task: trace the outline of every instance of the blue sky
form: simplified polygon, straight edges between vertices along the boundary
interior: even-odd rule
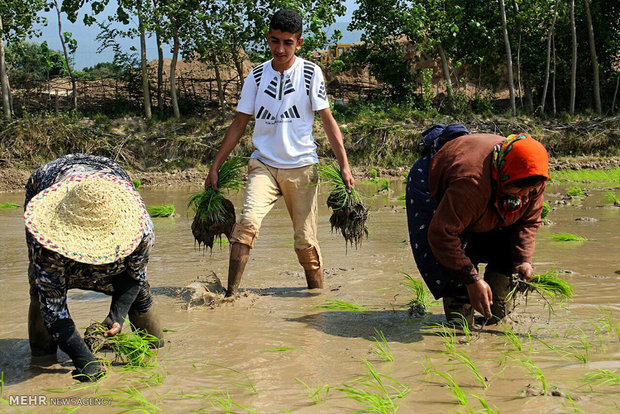
[[[92,66],[100,62],[108,62],[113,60],[113,51],[109,49],[98,53],[99,42],[95,39],[100,29],[96,26],[88,27],[82,23],[83,14],[80,15],[75,23],[69,22],[63,14],[62,19],[62,32],[71,32],[78,45],[76,52],[73,57],[76,70],[81,70],[85,67]],[[58,34],[57,17],[55,12],[42,13],[48,20],[47,26],[39,26],[42,36],[30,40],[40,42],[46,41],[51,49],[62,50]],[[331,29],[340,29],[343,33],[342,43],[351,43],[359,40],[360,34],[347,32],[346,28],[351,18],[352,12],[355,7],[355,0],[345,0],[344,2],[347,7],[347,14],[334,24]],[[118,38],[118,43],[128,52],[132,46],[139,48],[139,39],[128,39]],[[157,55],[154,37],[147,40],[147,60],[154,60]],[[107,16],[112,14],[116,8],[116,1],[112,0],[98,20],[103,20]],[[170,48],[164,45],[164,57],[171,57]],[[136,27],[138,22],[133,22]]]

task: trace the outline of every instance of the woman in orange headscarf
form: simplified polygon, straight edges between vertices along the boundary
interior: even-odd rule
[[[543,194],[548,178],[548,155],[543,145],[526,134],[511,135],[507,138],[489,134],[470,134],[452,138],[440,147],[431,146],[410,171],[407,187],[407,212],[412,251],[421,274],[435,298],[443,298],[447,320],[464,318],[472,324],[474,309],[483,314],[490,323],[499,321],[512,310],[513,303],[506,300],[506,294],[516,286],[515,274],[528,280],[533,274],[531,262],[543,204]],[[484,279],[478,274],[478,263],[487,263]],[[442,140],[439,135],[434,141]]]

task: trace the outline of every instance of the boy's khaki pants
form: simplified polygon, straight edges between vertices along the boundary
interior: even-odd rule
[[[238,222],[234,227],[231,237],[231,243],[241,243],[254,248],[262,221],[278,199],[283,197],[293,223],[294,233],[294,246],[303,267],[321,267],[322,261],[317,239],[317,193],[318,175],[316,165],[288,169],[276,168],[266,165],[257,159],[251,158],[248,165],[248,178],[242,211]],[[311,258],[313,263],[305,263]]]

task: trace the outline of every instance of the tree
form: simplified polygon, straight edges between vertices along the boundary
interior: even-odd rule
[[[5,42],[23,39],[27,36],[37,34],[33,27],[35,23],[41,20],[37,15],[44,5],[43,0],[3,0],[0,4],[0,87],[2,94],[3,115],[5,119],[10,120],[12,116],[11,94],[9,80],[7,75],[4,46]]]
[[[541,113],[544,113],[549,80],[550,70],[551,57],[552,41],[554,34],[554,30],[558,12],[557,10],[558,4],[558,0],[556,0],[553,9],[553,18],[552,22],[548,31],[547,42],[547,47],[545,73],[545,77],[542,96],[541,100],[540,109]]]
[[[512,59],[510,43],[507,27],[506,15],[504,2],[503,0],[499,0],[500,12],[504,40],[506,53],[506,63],[507,67],[509,92],[510,96],[510,101],[511,109],[513,116],[516,116],[516,105],[515,101],[514,80],[512,64]]]
[[[600,93],[599,66],[596,50],[592,20],[589,4],[589,0],[583,0],[587,24],[588,40],[592,64],[593,82],[593,90],[595,102],[595,109],[598,114],[602,114],[602,109]]]
[[[62,32],[61,11],[57,0],[53,0],[50,6],[53,6],[57,13],[58,31],[65,59],[65,64],[71,80],[72,88],[72,104],[74,112],[78,110],[77,95],[77,87],[75,75],[72,69],[68,52],[68,47],[73,54],[76,49],[77,45],[76,41],[72,38],[70,33]]]
[[[570,25],[571,29],[572,49],[571,71],[570,92],[570,96],[569,111],[570,115],[574,115],[575,108],[576,88],[577,59],[577,40],[575,18],[575,0],[571,0],[570,7]]]

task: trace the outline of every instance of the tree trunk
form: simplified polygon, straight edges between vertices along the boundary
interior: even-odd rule
[[[555,116],[557,112],[556,103],[556,80],[557,64],[556,55],[555,40],[555,36],[553,36],[552,41],[553,66],[552,79],[552,101],[553,115]]]
[[[218,104],[221,108],[223,106],[225,102],[225,98],[224,93],[222,82],[221,75],[219,68],[219,64],[217,58],[217,57],[214,53],[211,57],[215,74],[217,87],[218,91]]]
[[[151,103],[148,70],[147,63],[146,46],[145,31],[142,12],[142,0],[137,1],[137,9],[139,30],[140,42],[141,70],[143,97],[144,114],[146,119],[152,119]]]
[[[241,90],[244,80],[243,66],[243,62],[240,57],[240,53],[237,53],[233,55],[234,62],[238,75],[239,80],[238,83],[238,90]]]
[[[499,0],[501,19],[502,23],[503,35],[505,44],[506,52],[507,63],[508,77],[508,83],[510,96],[510,100],[512,115],[516,117],[516,108],[515,97],[514,84],[511,52],[510,43],[508,35],[506,16],[504,2],[504,0]]]
[[[158,112],[161,118],[164,114],[163,89],[163,55],[162,38],[161,27],[159,24],[160,14],[158,0],[153,0],[154,13],[155,17],[155,32],[158,55],[157,80],[157,100]]]
[[[534,105],[533,100],[532,88],[530,87],[530,83],[531,79],[527,71],[523,71],[523,89],[525,97],[525,107],[528,112],[533,112]]]
[[[550,73],[551,51],[551,44],[552,38],[554,34],[554,28],[557,16],[557,12],[558,0],[556,0],[554,7],[554,13],[552,22],[551,26],[549,30],[547,41],[547,54],[546,61],[545,78],[540,108],[541,114],[544,114],[546,97],[548,89],[549,77]]]
[[[450,76],[448,59],[445,52],[443,47],[440,43],[438,46],[438,53],[439,53],[442,65],[442,71],[447,92],[449,108],[451,111],[455,109],[454,104],[454,95]]]
[[[570,18],[572,43],[572,53],[571,76],[570,96],[569,113],[570,115],[574,115],[575,108],[576,88],[577,60],[577,41],[575,19],[575,0],[571,0],[570,14]]]
[[[58,31],[65,59],[66,65],[71,81],[72,87],[73,101],[72,103],[74,112],[78,110],[77,97],[77,89],[76,80],[70,63],[70,59],[67,50],[66,44],[63,37],[61,19],[61,12],[57,0],[54,0],[54,4],[56,9],[58,22]]]
[[[516,29],[518,34],[517,45],[517,61],[516,65],[517,71],[517,89],[519,96],[520,103],[520,107],[523,108],[523,99],[524,93],[526,96],[526,102],[527,100],[527,94],[531,92],[524,89],[527,87],[525,78],[526,74],[523,70],[521,61],[522,39],[522,32],[520,23],[518,17],[519,11],[519,7],[516,0],[512,2],[515,15],[517,18],[517,27]],[[530,105],[527,102],[526,105]],[[531,99],[531,93],[530,96]]]
[[[178,58],[179,49],[180,47],[179,42],[178,29],[174,28],[173,31],[173,54],[170,66],[170,82],[171,102],[173,109],[174,117],[178,119],[180,118],[180,112],[178,104],[177,92],[176,87],[176,66]]]
[[[612,101],[611,110],[612,115],[615,111],[615,104],[618,93],[618,91],[620,84],[620,73],[618,73],[617,78],[615,89]]]
[[[598,114],[602,114],[602,107],[600,95],[599,66],[596,51],[593,29],[592,19],[589,6],[589,0],[584,0],[584,6],[586,15],[587,25],[588,39],[589,45],[592,64],[593,76],[593,88],[595,104],[595,110]]]
[[[0,14],[0,82],[2,94],[2,102],[4,117],[7,120],[11,120],[12,116],[9,94],[9,89],[8,78],[6,70],[5,54],[4,49],[4,40],[2,35],[3,31],[2,17]]]

